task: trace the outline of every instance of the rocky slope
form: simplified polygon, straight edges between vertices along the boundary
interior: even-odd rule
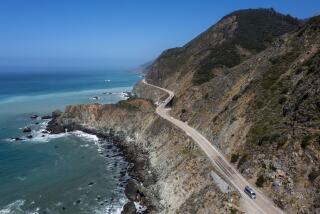
[[[291,17],[282,15],[270,9],[236,11],[230,14],[186,45],[182,47],[168,50],[161,54],[149,68],[146,78],[148,82],[171,89],[176,95],[172,107],[172,114],[196,128],[226,155],[252,184],[258,186],[280,207],[289,213],[314,213],[320,206],[319,188],[320,182],[320,129],[319,79],[320,41],[320,17],[315,17],[303,24]],[[62,131],[66,128],[83,130],[96,133],[100,136],[116,136],[119,140],[115,142],[126,149],[126,153],[135,164],[132,176],[144,185],[135,184],[139,194],[135,191],[127,197],[132,200],[141,201],[148,206],[151,213],[234,213],[239,203],[237,193],[226,191],[207,158],[185,134],[154,114],[155,104],[165,97],[164,93],[139,82],[133,89],[139,98],[131,99],[112,105],[79,105],[69,106],[64,113],[51,122],[51,131]]]
[[[130,181],[127,190],[128,198],[134,201],[139,201],[148,207],[148,213],[230,213],[230,210],[237,210],[239,197],[237,193],[230,190],[223,189],[223,184],[213,181],[212,175],[219,177],[214,171],[209,161],[206,157],[185,134],[166,121],[158,117],[155,113],[155,107],[152,102],[144,99],[130,99],[114,105],[75,105],[67,107],[64,113],[58,117],[54,119],[53,126],[49,126],[49,130],[72,130],[76,129],[94,133],[101,137],[108,137],[113,136],[121,139],[115,142],[121,147],[125,149],[127,157],[135,164],[134,170],[130,174],[136,181]],[[142,185],[138,185],[141,181]]]
[[[214,144],[222,150],[252,184],[257,186],[274,200],[277,205],[289,213],[313,213],[320,205],[319,193],[320,177],[319,165],[320,161],[319,98],[320,17],[315,17],[303,24],[292,18],[278,14],[271,10],[246,10],[231,13],[207,31],[183,47],[166,51],[155,61],[146,77],[149,82],[168,88],[174,91],[176,95],[172,108],[173,115],[187,122],[205,135]],[[270,40],[259,36],[262,31],[270,32],[268,26],[276,23],[278,27],[276,36],[285,34],[277,38]],[[248,35],[241,29],[243,20],[250,25]],[[231,63],[223,58],[219,61],[224,56],[237,59]],[[248,41],[253,41],[254,46],[248,46]],[[259,32],[257,38],[251,33]],[[141,97],[147,96],[149,92],[145,92]],[[242,42],[234,38],[243,38]],[[259,16],[268,17],[260,20]],[[207,55],[208,48],[212,53]],[[136,88],[142,87],[140,82]],[[203,63],[209,66],[202,67]]]

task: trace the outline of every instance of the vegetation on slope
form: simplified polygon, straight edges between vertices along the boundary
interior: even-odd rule
[[[270,59],[270,65],[269,69],[257,83],[256,88],[256,93],[255,106],[257,113],[252,127],[250,131],[248,139],[251,143],[261,145],[267,143],[278,141],[281,145],[284,139],[280,139],[281,133],[279,133],[281,124],[281,120],[284,116],[282,111],[283,105],[287,98],[286,94],[293,87],[289,78],[280,78],[287,70],[296,58],[299,56],[300,52],[298,44],[293,40],[291,50],[280,56],[275,57]]]
[[[237,11],[224,17],[215,25],[211,27],[182,48],[176,48],[170,49],[164,52],[159,57],[150,67],[149,71],[146,77],[149,82],[160,84],[178,72],[181,79],[186,73],[193,72],[192,84],[199,85],[204,83],[215,77],[213,69],[219,67],[232,67],[238,64],[252,55],[263,50],[277,37],[298,28],[299,22],[297,19],[277,13],[272,9],[250,9]],[[228,21],[230,19],[233,21]]]
[[[320,60],[320,52],[316,53],[313,57],[294,70],[294,75],[306,74],[296,83],[292,82],[293,77],[286,75],[282,76],[287,70],[300,53],[297,45],[293,45],[295,46],[287,53],[271,60],[271,65],[268,71],[259,82],[260,90],[257,90],[257,94],[255,103],[258,113],[256,114],[254,122],[248,136],[249,143],[259,145],[277,143],[277,148],[281,148],[287,140],[284,133],[288,133],[294,137],[300,139],[302,149],[304,149],[314,141],[316,140],[319,134],[315,133],[311,135],[307,130],[309,129],[315,132],[317,127],[320,123],[320,116],[317,108],[320,108],[320,104],[317,100],[320,96],[316,93],[318,85],[320,86],[319,80]],[[299,128],[294,127],[303,127],[307,125],[303,133],[299,132]],[[288,125],[290,127],[288,131]]]
[[[256,37],[265,42],[259,43],[241,43],[245,38],[235,42],[238,37],[237,30],[233,31],[233,36],[228,38],[218,46],[210,46],[205,40],[198,43],[197,39],[191,43],[202,48],[194,48],[193,57],[189,57],[188,46],[174,51],[165,55],[175,66],[177,73],[170,73],[174,77],[168,81],[166,87],[175,87],[175,92],[179,96],[172,108],[175,114],[202,132],[215,144],[230,157],[230,161],[249,179],[268,193],[278,206],[293,213],[313,212],[314,208],[319,208],[320,200],[319,194],[320,182],[319,156],[320,152],[320,71],[320,54],[319,50],[320,18],[316,17],[311,19],[296,31],[274,41],[270,49],[232,69],[213,69],[220,67],[231,67],[249,58],[250,54],[254,54],[262,50],[272,41],[266,36],[264,41],[258,33]],[[198,71],[194,73],[194,84],[201,84],[218,75],[215,79],[199,87],[193,87],[185,81],[181,84],[174,85],[175,77],[186,70],[188,77],[182,80],[189,80],[191,72]],[[173,57],[180,60],[179,65],[174,63]],[[188,154],[188,150],[182,149],[181,154]],[[282,16],[281,20],[285,20],[289,17]],[[250,53],[244,57],[242,53]],[[239,53],[238,46],[242,48]],[[164,72],[162,78],[166,78]],[[186,77],[182,73],[181,78]]]
[[[234,35],[231,39],[224,42],[220,45],[211,49],[205,51],[210,53],[201,61],[199,66],[194,75],[193,80],[193,84],[201,84],[207,82],[215,76],[211,72],[214,67],[221,66],[232,67],[239,64],[244,59],[248,56],[239,53],[239,46],[249,52],[254,53],[260,52],[270,45],[274,38],[278,37],[297,28],[299,21],[289,15],[285,16],[276,12],[272,9],[265,9],[255,10],[245,10],[237,11],[227,16],[227,17],[236,16],[237,27],[235,31]]]

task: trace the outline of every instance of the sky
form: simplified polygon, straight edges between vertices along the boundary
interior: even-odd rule
[[[31,67],[36,68],[96,68],[131,69],[156,58],[164,49],[181,46],[212,25],[225,15],[235,10],[247,8],[273,8],[280,12],[300,18],[306,18],[320,13],[320,0],[229,0],[224,1],[208,0],[80,0],[1,0],[0,9],[0,70]]]

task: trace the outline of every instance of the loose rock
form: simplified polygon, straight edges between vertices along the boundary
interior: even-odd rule
[[[122,214],[136,214],[136,208],[134,202],[131,201],[125,204],[121,213]]]
[[[29,127],[25,127],[25,129],[24,127],[22,131],[25,133],[31,132],[33,130]]]

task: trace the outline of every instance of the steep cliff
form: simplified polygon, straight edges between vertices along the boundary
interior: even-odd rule
[[[143,184],[139,189],[145,197],[145,199],[133,199],[143,203],[148,206],[148,213],[206,213],[210,212],[219,213],[230,213],[230,210],[237,210],[239,195],[231,190],[221,190],[220,184],[214,182],[211,174],[218,176],[214,171],[208,159],[185,134],[155,114],[155,107],[152,102],[142,99],[130,99],[114,105],[75,105],[67,107],[64,113],[56,119],[56,124],[59,124],[63,129],[68,128],[69,130],[78,129],[98,134],[100,136],[108,136],[111,134],[121,138],[118,144],[126,149],[127,153],[132,159],[136,166],[135,172],[131,175],[139,182]]]
[[[320,44],[320,17],[315,17],[303,24],[291,17],[282,15],[270,9],[236,11],[226,16],[215,25],[181,48],[170,49],[162,53],[149,68],[146,78],[148,82],[170,89],[176,93],[171,112],[173,116],[187,122],[199,131],[221,150],[225,155],[252,184],[257,186],[281,208],[290,213],[314,213],[320,206],[319,188],[320,182],[320,129],[319,78]],[[156,115],[154,103],[158,103],[167,95],[140,82],[133,89],[140,98],[127,100],[114,105],[77,105],[68,107],[64,113],[52,122],[61,132],[64,128],[85,130],[99,134],[117,136],[122,139],[118,143],[129,151],[128,155],[133,155],[138,169],[134,177],[144,184],[139,187],[146,196],[144,203],[148,205],[150,212],[177,213],[231,213],[239,204],[236,192],[225,191],[217,180],[210,161],[185,134]]]
[[[290,213],[304,213],[313,212],[320,207],[318,190],[320,183],[320,148],[319,141],[320,132],[318,128],[320,120],[319,97],[319,75],[320,17],[315,17],[302,25],[289,17],[280,15],[269,10],[245,10],[228,15],[207,31],[185,46],[181,48],[165,51],[150,68],[147,78],[150,82],[166,87],[174,91],[176,95],[172,108],[172,114],[191,125],[201,132],[214,144],[224,152],[227,157],[236,165],[246,178],[272,198],[277,205]],[[244,32],[238,29],[243,16],[251,20],[244,23],[251,23],[248,31],[257,32],[272,32],[265,23],[261,25],[260,21],[267,21],[271,26],[279,21],[283,24],[277,35],[289,32],[275,39],[270,43],[264,43],[265,37],[255,37],[259,42],[253,44],[262,44],[257,48],[249,48],[245,44],[251,40],[236,34]],[[230,56],[234,55],[231,49],[235,47],[245,53],[245,58],[238,54],[238,59],[232,63],[222,59],[222,63],[216,63],[218,54]],[[231,48],[220,49],[220,46],[234,40],[236,36],[244,39]],[[213,53],[204,58],[202,56],[208,46]],[[205,78],[200,81],[194,81],[198,78],[199,68]],[[208,61],[212,64],[208,67],[203,68],[202,64]],[[251,18],[260,16],[267,17],[263,20]],[[147,92],[141,96],[148,96]]]

